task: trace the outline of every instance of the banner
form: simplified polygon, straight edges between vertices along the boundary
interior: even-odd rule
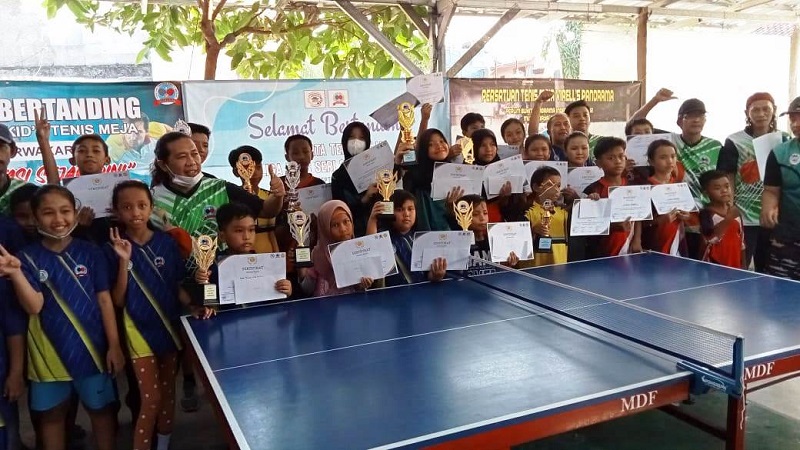
[[[354,121],[364,122],[370,130],[372,145],[386,139],[393,149],[399,133],[398,124],[386,129],[370,117],[371,113],[406,91],[406,79],[381,79],[377,80],[310,80],[184,82],[187,121],[206,125],[212,130],[208,158],[203,165],[203,170],[229,180],[235,180],[228,159],[229,152],[241,145],[250,145],[260,150],[264,157],[263,165],[274,164],[277,174],[282,176],[286,165],[284,142],[290,135],[301,134],[310,138],[313,144],[313,159],[310,166],[310,173],[327,181],[343,161],[341,138],[344,127]],[[448,110],[445,103],[435,105],[430,123],[430,127],[446,126]],[[267,170],[264,170],[265,178],[261,185],[266,186],[268,182]],[[417,127],[421,109],[416,108]]]
[[[29,182],[41,184],[46,181],[40,151],[35,134],[34,111],[44,109],[51,124],[50,141],[62,179],[79,176],[78,169],[68,162],[72,155],[71,144],[82,134],[98,134],[108,143],[111,162],[103,171],[130,171],[133,178],[149,181],[149,168],[154,158],[153,152],[156,140],[171,129],[175,122],[183,117],[181,89],[178,83],[165,82],[99,83],[11,82],[0,83],[0,122],[8,126],[17,143],[18,151],[8,169],[9,176]]]
[[[450,101],[450,115],[452,136],[461,136],[460,119],[469,112],[477,112],[484,116],[487,128],[491,129],[496,133],[499,143],[504,142],[500,133],[500,125],[508,118],[519,118],[527,126],[533,103],[543,90],[554,91],[554,97],[549,101],[542,104],[540,115],[540,130],[545,129],[546,123],[553,114],[564,111],[564,107],[573,101],[584,100],[588,102],[591,108],[592,132],[598,134],[615,134],[622,135],[624,124],[633,112],[640,108],[640,94],[641,84],[637,82],[614,82],[554,79],[449,79]]]

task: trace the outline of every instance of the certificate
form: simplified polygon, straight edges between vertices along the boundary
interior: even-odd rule
[[[397,273],[397,269],[394,255],[394,251],[388,231],[329,245],[329,250],[337,288],[342,288],[359,284],[363,276],[375,280]]]
[[[597,200],[585,199],[577,199],[574,203],[572,211],[570,231],[570,236],[584,236],[607,235],[609,234],[611,222],[611,211],[609,199],[601,199]]]
[[[420,104],[428,103],[432,105],[444,101],[444,78],[441,72],[420,75],[407,79],[407,92],[414,96]]]
[[[510,182],[512,188],[511,193],[522,193],[525,177],[525,167],[521,155],[518,155],[487,165],[483,175],[484,185],[488,198],[493,198],[498,196],[503,186],[506,182]]]
[[[437,258],[443,258],[447,260],[447,270],[466,270],[469,262],[471,243],[474,236],[473,231],[433,231],[429,232],[419,232],[415,233],[411,259],[411,271],[428,271],[433,260]]]
[[[371,184],[376,183],[376,174],[379,170],[384,169],[392,170],[394,167],[394,154],[392,149],[386,141],[384,141],[351,158],[344,163],[347,172],[352,180],[357,192],[361,193],[367,190]]]
[[[507,145],[498,145],[497,149],[497,153],[500,159],[506,159],[512,157],[516,155],[520,155],[520,151],[519,147],[515,146]]]
[[[779,131],[766,134],[753,139],[753,147],[754,145],[755,156],[761,180],[763,181],[765,172],[766,164],[769,155],[775,147],[777,147],[783,140],[783,134]]]
[[[627,158],[635,160],[635,166],[648,166],[649,162],[647,158],[647,149],[651,143],[657,140],[666,140],[672,142],[672,134],[650,134],[648,135],[635,135],[628,138],[626,153]]]
[[[492,223],[488,224],[488,237],[492,262],[506,262],[513,251],[520,260],[529,260],[534,258],[533,254],[534,244],[530,222],[503,222],[501,223]]]
[[[483,179],[483,174],[486,168],[485,166],[448,163],[440,163],[436,162],[434,169],[431,198],[435,200],[445,199],[450,192],[455,187],[459,187],[464,190],[464,195],[474,194],[480,196]]]
[[[411,93],[405,92],[380,107],[375,111],[370,114],[370,117],[383,126],[387,130],[391,128],[399,122],[397,106],[402,103],[407,102],[413,105],[417,104],[417,99]]]
[[[674,210],[689,212],[697,211],[698,207],[686,183],[675,183],[671,184],[652,185],[651,192],[652,203],[658,214],[667,214]]]
[[[220,304],[246,304],[255,302],[287,298],[275,289],[275,285],[279,280],[286,279],[286,253],[275,253],[249,254],[228,256],[218,264],[218,274],[220,294]]]
[[[580,167],[569,169],[566,184],[562,181],[562,187],[570,187],[576,191],[580,195],[582,195],[587,187],[604,176],[604,172],[599,167],[593,166],[588,166],[586,167]]]
[[[116,185],[122,182],[130,179],[128,172],[110,172],[106,173],[93,175],[85,175],[71,180],[66,186],[80,202],[79,206],[91,208],[96,218],[106,217],[110,215],[112,206],[111,201],[113,190]]]
[[[629,219],[632,221],[640,221],[652,219],[652,214],[651,186],[617,186],[609,188],[609,199],[611,202],[611,221],[615,223],[618,222],[623,222]]]
[[[332,199],[331,184],[324,184],[298,189],[297,192],[301,208],[307,215],[316,214],[324,203]]]
[[[566,186],[568,171],[568,163],[565,161],[525,161],[526,177],[526,181],[529,183],[534,172],[538,169],[544,166],[551,167],[559,171],[561,178],[562,188]]]

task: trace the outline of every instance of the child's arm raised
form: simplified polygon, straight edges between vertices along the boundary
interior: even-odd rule
[[[20,260],[9,253],[4,247],[0,245],[0,276],[7,276],[11,282],[13,286],[22,309],[29,315],[35,315],[40,312],[44,304],[44,299],[43,294],[35,289],[28,280],[22,271]]]
[[[273,165],[267,165],[270,178],[270,194],[268,198],[264,200],[262,209],[259,216],[265,218],[273,218],[278,216],[282,210],[284,202],[285,188],[283,181],[276,175]]]
[[[528,128],[528,136],[532,136],[537,134],[540,132],[538,131],[540,124],[540,116],[541,106],[543,102],[547,101],[553,97],[554,93],[548,90],[542,91],[534,102],[529,119]]]
[[[117,272],[114,282],[111,289],[111,297],[115,306],[119,308],[124,308],[126,301],[126,295],[128,283],[128,268],[132,255],[132,248],[130,242],[120,237],[117,227],[110,230],[110,242],[115,253],[119,257]]]
[[[639,119],[644,119],[655,106],[662,102],[676,99],[673,92],[666,88],[661,88],[651,99],[631,116],[628,120],[628,122]]]
[[[430,103],[424,103],[421,108],[421,118],[418,131],[418,135],[422,134],[426,130],[429,128],[429,122],[431,115],[433,107]]]
[[[46,176],[47,184],[51,184],[56,185],[60,184],[60,179],[56,162],[50,143],[50,139],[51,127],[47,117],[45,109],[34,109],[35,127],[37,140],[41,153],[43,166]]]
[[[97,295],[98,304],[101,312],[103,325],[108,345],[108,352],[106,357],[107,371],[112,374],[119,373],[122,369],[125,363],[123,354],[120,345],[114,308],[109,291],[99,291]]]
[[[366,235],[378,234],[378,225],[377,227],[378,218],[381,213],[383,208],[380,202],[376,202],[373,207],[368,220],[366,230]]]

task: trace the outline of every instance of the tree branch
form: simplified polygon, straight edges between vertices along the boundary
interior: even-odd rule
[[[219,2],[215,8],[212,14],[211,19],[212,21],[216,20],[217,17],[227,2],[227,0],[219,0]]]

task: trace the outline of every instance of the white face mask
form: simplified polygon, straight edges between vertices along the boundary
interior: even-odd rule
[[[363,140],[353,138],[355,139],[350,139],[347,143],[347,149],[351,156],[355,156],[361,153],[366,150],[366,142]]]
[[[203,177],[203,173],[198,171],[198,174],[192,177],[174,174],[168,167],[166,168],[171,177],[171,183],[177,188],[185,190],[189,190],[196,186],[200,182]]]
[[[37,227],[37,232],[43,236],[53,239],[62,240],[70,236],[75,229],[78,225],[78,221],[76,219],[72,226],[65,234],[61,235],[57,235],[51,234]],[[76,216],[77,218],[77,211]]]

